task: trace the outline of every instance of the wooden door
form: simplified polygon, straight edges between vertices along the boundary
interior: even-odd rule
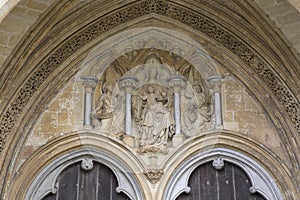
[[[188,185],[191,187],[190,193],[182,193],[176,200],[264,200],[266,199],[257,193],[252,194],[250,191],[251,183],[246,173],[241,169],[235,165],[230,163],[225,162],[225,166],[221,170],[217,170],[213,167],[211,162],[202,165],[196,168],[192,173],[189,179]]]
[[[93,168],[88,171],[82,169],[79,163],[74,164],[65,169],[59,176],[57,180],[57,185],[58,189],[56,194],[50,194],[42,200],[127,200],[131,199],[123,193],[117,193],[116,189],[118,185],[117,179],[111,169],[104,165],[100,163],[95,162]]]

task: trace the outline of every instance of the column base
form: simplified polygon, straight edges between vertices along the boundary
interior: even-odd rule
[[[217,125],[214,127],[218,130],[224,129],[224,125]]]
[[[89,130],[93,129],[93,126],[91,125],[83,125],[83,129],[85,130]]]
[[[172,143],[172,147],[177,147],[181,145],[182,145],[183,142],[185,138],[186,137],[182,134],[175,134],[174,136],[173,134]]]
[[[124,135],[123,138],[123,142],[131,147],[135,147],[135,140],[133,136],[129,135]]]

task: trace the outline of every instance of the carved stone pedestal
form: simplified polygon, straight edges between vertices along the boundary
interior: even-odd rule
[[[134,147],[135,145],[135,140],[133,136],[129,135],[124,135],[123,138],[123,142],[131,147]]]
[[[183,142],[185,138],[186,137],[182,134],[175,134],[174,136],[173,134],[172,143],[172,147],[177,147],[181,145],[182,145]]]

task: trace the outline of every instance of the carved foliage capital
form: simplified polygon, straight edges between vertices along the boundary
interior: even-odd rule
[[[153,184],[155,184],[159,182],[163,174],[164,174],[163,169],[158,169],[154,168],[156,169],[146,169],[144,172],[145,175],[148,180]]]
[[[136,87],[138,83],[138,79],[136,77],[125,75],[124,77],[120,78],[119,82],[119,86],[120,88],[124,88],[126,92],[131,92],[132,90],[132,89],[136,88]]]
[[[168,81],[169,85],[174,89],[174,92],[180,92],[180,89],[185,87],[186,85],[186,80],[183,76],[179,75],[178,75],[171,77]]]

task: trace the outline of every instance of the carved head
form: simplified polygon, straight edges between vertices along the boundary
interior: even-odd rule
[[[104,93],[112,93],[114,89],[114,83],[112,82],[108,82],[104,83],[104,84],[102,89]]]
[[[148,93],[154,93],[155,91],[154,87],[150,86],[148,86]]]

